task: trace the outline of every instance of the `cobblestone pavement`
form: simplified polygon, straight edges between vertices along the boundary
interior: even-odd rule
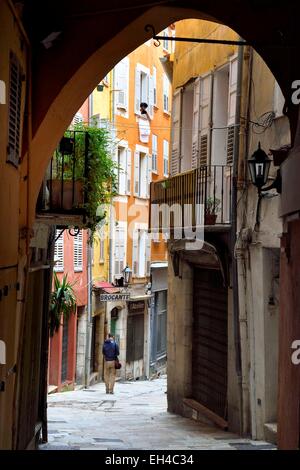
[[[114,395],[106,395],[104,383],[95,385],[86,390],[82,390],[53,394],[48,396],[48,404],[49,442],[40,446],[40,449],[63,450],[82,450],[86,449],[105,450],[131,450],[135,449],[152,450],[229,449],[227,450],[242,449],[248,450],[275,449],[273,445],[260,441],[252,441],[248,439],[240,439],[237,435],[188,419],[167,412],[166,383],[166,377],[151,381],[117,382]]]

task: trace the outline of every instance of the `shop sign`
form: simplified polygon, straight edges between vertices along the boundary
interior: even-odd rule
[[[130,302],[128,305],[128,309],[131,314],[138,313],[144,313],[145,307],[145,302],[143,301],[138,301],[134,302]]]
[[[130,299],[130,293],[118,293],[114,294],[100,294],[100,301],[106,302],[119,301],[129,301]]]

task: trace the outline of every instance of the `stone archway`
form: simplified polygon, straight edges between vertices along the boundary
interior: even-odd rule
[[[37,47],[35,61],[39,60],[33,71],[32,81],[33,85],[32,104],[33,119],[32,124],[32,141],[30,145],[31,186],[30,203],[30,221],[34,218],[35,204],[41,181],[51,154],[64,131],[76,111],[98,82],[100,77],[105,75],[118,61],[150,37],[145,30],[145,24],[153,24],[156,31],[160,31],[168,24],[181,19],[192,18],[205,19],[226,24],[236,31],[245,39],[254,45],[276,77],[288,99],[292,82],[297,75],[298,65],[282,46],[276,47],[272,45],[292,40],[291,33],[298,36],[298,32],[290,26],[293,24],[292,13],[276,7],[271,10],[268,2],[259,9],[251,2],[227,2],[225,7],[223,2],[218,1],[211,5],[203,4],[192,0],[183,3],[176,1],[157,2],[137,8],[137,1],[131,0],[120,18],[116,18],[113,23],[105,24],[106,12],[99,16],[99,6],[85,4],[89,15],[83,12],[76,14],[79,2],[72,2],[71,15],[65,14],[65,30],[62,34],[64,36],[47,51]],[[288,110],[291,122],[292,135],[297,121],[295,105]],[[281,29],[273,27],[272,16],[274,24],[282,25]],[[243,15],[238,14],[243,8]],[[26,157],[23,165],[27,165]]]

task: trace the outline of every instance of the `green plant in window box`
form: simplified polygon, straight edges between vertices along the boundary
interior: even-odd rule
[[[97,226],[106,216],[106,211],[100,209],[108,205],[111,200],[117,193],[117,171],[118,167],[117,163],[113,161],[111,154],[111,144],[109,132],[105,129],[79,123],[74,126],[75,134],[71,131],[66,131],[64,138],[74,137],[74,152],[64,153],[59,149],[56,153],[54,167],[57,176],[63,173],[64,189],[70,186],[69,192],[71,196],[71,202],[68,202],[68,209],[77,208],[84,209],[86,215],[83,227],[91,229],[93,235]],[[74,200],[72,200],[73,192],[73,177],[75,181]],[[86,145],[88,145],[87,160],[86,157]],[[84,201],[84,194],[86,194],[86,198]]]
[[[56,333],[62,324],[62,320],[67,323],[72,313],[75,314],[76,310],[76,298],[75,293],[73,287],[74,284],[70,284],[67,279],[67,274],[63,276],[62,281],[60,281],[55,271],[54,273],[54,281],[53,290],[51,294],[50,301],[49,324],[49,330],[51,338]]]

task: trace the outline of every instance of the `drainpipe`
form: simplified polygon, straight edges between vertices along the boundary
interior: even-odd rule
[[[112,241],[113,239],[114,229],[113,231],[114,225],[113,209],[114,207],[113,202],[110,203],[109,227],[109,282],[113,283],[113,245]],[[112,90],[110,90],[110,112],[112,131],[111,131],[114,138],[115,138],[115,134],[114,130],[115,124],[115,114],[114,110],[115,102],[114,96],[115,82],[115,72],[113,68],[112,72]],[[113,142],[113,150],[114,148],[115,142]]]
[[[252,401],[252,391],[250,396],[250,380],[248,368],[249,358],[248,308],[247,287],[247,255],[245,246],[247,233],[245,235],[236,252],[238,275],[239,306],[240,339],[242,372],[243,416],[243,425],[242,432],[245,436],[252,429],[252,437],[256,426],[255,422],[256,416],[254,409],[250,404],[250,399]],[[252,47],[246,46],[244,48],[244,59],[243,57],[244,68],[242,84],[242,97],[243,95],[241,114],[245,119],[243,117],[239,130],[240,135],[239,142],[239,152],[238,187],[241,191],[245,191],[246,163],[249,142],[247,128],[250,117],[251,85],[252,72],[253,52]],[[237,232],[242,233],[243,228],[247,228],[247,218],[246,213],[243,209],[247,204],[247,191],[244,200],[242,203],[242,214],[239,210],[239,224],[237,228]],[[249,412],[251,408],[253,410],[251,418]]]
[[[235,249],[237,237],[237,210],[238,188],[238,170],[240,143],[239,141],[240,135],[241,100],[242,94],[242,85],[243,65],[244,47],[240,45],[238,52],[237,92],[236,97],[235,126],[234,141],[233,163],[232,178],[232,194],[231,211],[232,217],[231,240],[232,266],[233,303],[234,336],[235,350],[235,365],[239,388],[240,416],[240,429],[243,430],[243,401],[242,378],[241,342],[240,334],[239,311],[238,273],[237,261],[235,257]]]
[[[87,282],[88,286],[87,301],[87,311],[86,334],[86,340],[85,363],[85,388],[89,388],[90,372],[91,346],[92,332],[92,265],[91,261],[92,255],[91,257],[92,244],[90,243],[91,237],[91,232],[92,231],[88,230],[87,253]]]

